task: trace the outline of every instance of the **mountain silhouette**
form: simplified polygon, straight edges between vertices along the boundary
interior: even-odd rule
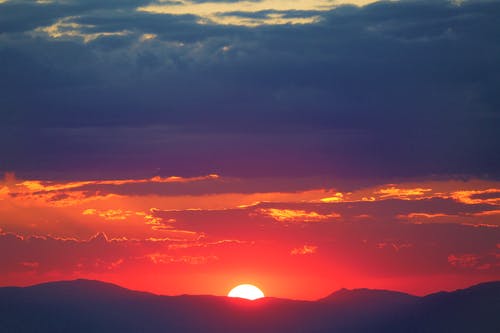
[[[357,289],[353,290],[342,289],[319,301],[303,301],[272,298],[263,298],[255,301],[217,296],[164,296],[129,290],[112,284],[89,280],[76,280],[46,283],[28,287],[0,287],[0,332],[13,333],[35,332],[39,333],[70,332],[74,333],[93,332],[99,333],[126,332],[293,332],[340,332],[344,333],[379,332],[467,332],[500,333],[500,282],[483,283],[469,288],[452,292],[441,292],[423,297],[418,297],[398,292],[383,290]]]

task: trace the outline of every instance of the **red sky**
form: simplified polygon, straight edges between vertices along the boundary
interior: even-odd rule
[[[240,282],[258,285],[269,296],[308,299],[320,298],[341,287],[361,287],[399,290],[421,295],[443,289],[453,289],[500,278],[500,182],[479,180],[419,180],[373,186],[336,187],[333,179],[296,178],[292,179],[237,179],[214,174],[190,178],[172,177],[141,179],[58,181],[20,179],[8,172],[0,185],[0,285],[27,285],[51,280],[90,278],[113,282],[129,288],[164,294],[210,294],[223,295]]]
[[[500,61],[499,1],[257,0],[38,1],[0,0],[0,285],[26,285],[53,280],[91,278],[162,294],[225,294],[238,283],[254,283],[270,296],[317,300],[342,287],[381,288],[404,291],[420,295],[500,279]]]

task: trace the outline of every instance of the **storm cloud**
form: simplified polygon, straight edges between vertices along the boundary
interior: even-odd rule
[[[377,2],[363,6],[343,5],[323,10],[308,8],[300,10],[272,8],[253,12],[226,12],[226,16],[245,18],[280,17],[319,17],[312,22],[260,21],[253,26],[207,21],[195,13],[172,14],[138,10],[151,3],[124,1],[88,2],[78,1],[42,3],[22,1],[7,1],[0,4],[0,93],[2,116],[0,136],[1,171],[13,171],[22,176],[36,178],[78,177],[143,176],[180,174],[186,176],[213,173],[239,177],[258,176],[263,177],[324,175],[346,178],[414,177],[432,175],[498,178],[500,167],[498,131],[500,101],[496,87],[500,86],[499,3],[495,1],[417,1]]]

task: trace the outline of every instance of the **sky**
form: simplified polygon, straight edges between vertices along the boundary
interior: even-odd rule
[[[393,289],[420,295],[500,279],[500,61],[500,1],[477,0],[389,1],[351,0],[208,0],[105,0],[0,0],[0,285],[26,285],[55,280],[91,278],[161,294],[225,294],[239,283],[257,284],[268,296],[304,299],[318,299],[342,287]]]

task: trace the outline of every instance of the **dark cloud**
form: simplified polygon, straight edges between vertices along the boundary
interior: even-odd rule
[[[118,270],[127,267],[143,264],[155,264],[159,262],[152,261],[150,256],[163,254],[164,264],[180,263],[185,264],[193,264],[186,259],[191,257],[201,259],[200,248],[204,248],[206,257],[210,257],[211,247],[215,248],[230,245],[230,241],[212,244],[208,243],[190,242],[180,242],[167,239],[157,240],[144,240],[108,239],[105,234],[99,233],[87,240],[67,239],[52,237],[22,237],[9,233],[0,233],[0,260],[1,266],[0,271],[4,276],[11,272],[34,271],[38,274],[43,274],[48,272],[71,273],[99,273]]]
[[[176,16],[135,12],[136,2],[58,2],[46,5],[8,2],[0,5],[0,41],[2,121],[0,138],[1,170],[17,170],[24,175],[46,176],[58,170],[78,174],[147,173],[160,168],[166,173],[197,174],[211,172],[233,175],[262,176],[327,174],[345,177],[371,177],[441,175],[461,174],[497,178],[500,168],[499,143],[497,139],[500,74],[498,37],[500,5],[492,1],[471,1],[458,6],[447,1],[383,2],[359,8],[347,6],[323,13],[321,22],[308,25],[261,26],[253,28],[198,24],[193,15]],[[55,39],[35,29],[53,24],[63,18],[74,25],[63,29],[74,32]]]
[[[8,33],[29,31],[41,26],[49,25],[53,23],[58,19],[72,16],[87,15],[92,12],[96,11],[113,15],[113,10],[122,9],[132,10],[136,7],[147,3],[147,1],[108,1],[104,2],[98,1],[85,1],[71,0],[69,1],[58,1],[43,3],[38,3],[35,1],[8,1],[0,4],[1,13],[0,16],[0,33]]]

